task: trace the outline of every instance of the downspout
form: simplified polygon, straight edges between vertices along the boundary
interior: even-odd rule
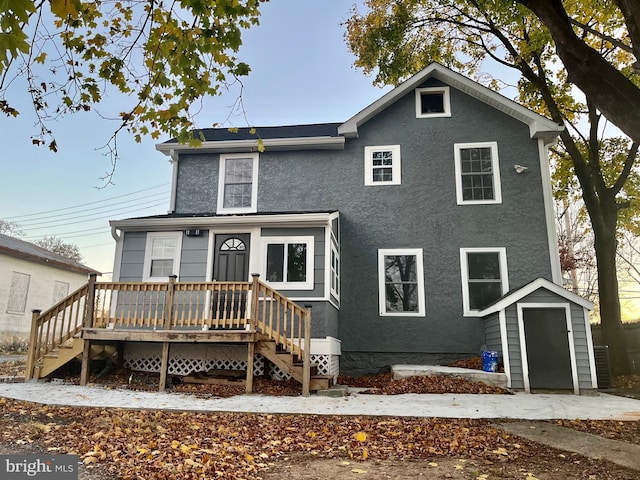
[[[539,155],[544,204],[550,262],[552,278],[552,282],[562,287],[562,277],[558,245],[558,237],[555,222],[553,203],[553,198],[550,168],[548,157],[548,148],[554,143],[549,143],[545,144],[543,139],[538,139]]]
[[[169,161],[172,165],[172,176],[171,189],[170,208],[168,212],[170,214],[175,212],[176,206],[177,185],[178,173],[178,160],[179,156],[175,150],[171,149],[169,153],[170,155],[170,159]]]
[[[121,265],[123,250],[123,235],[118,235],[118,228],[111,226],[111,237],[115,240],[116,244],[112,277],[112,281],[116,282],[120,280],[120,275]]]

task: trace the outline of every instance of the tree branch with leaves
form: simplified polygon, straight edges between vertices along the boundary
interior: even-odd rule
[[[30,95],[38,128],[32,137],[34,145],[45,145],[54,152],[59,148],[51,125],[57,118],[78,112],[107,108],[103,102],[111,92],[118,92],[128,99],[129,106],[121,112],[97,112],[115,123],[106,145],[114,166],[118,159],[117,138],[124,130],[139,143],[146,134],[155,139],[164,134],[195,145],[201,140],[192,133],[196,125],[191,107],[197,100],[220,94],[227,84],[248,74],[251,68],[236,56],[241,44],[242,31],[258,24],[260,0],[175,0],[168,2],[153,0],[106,0],[87,2],[79,0],[0,0],[0,111],[11,118],[21,114],[13,105],[13,99],[25,93],[20,78],[26,79],[26,89]],[[113,171],[105,176],[108,181]]]

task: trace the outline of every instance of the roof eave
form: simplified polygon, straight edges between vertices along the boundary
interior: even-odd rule
[[[259,139],[251,139],[249,140],[238,140],[206,141],[195,147],[187,144],[171,143],[162,143],[156,145],[156,149],[166,155],[170,156],[174,153],[214,153],[237,152],[256,152],[260,150]],[[262,139],[263,148],[273,151],[309,149],[334,150],[339,150],[344,149],[345,139],[343,136],[319,136],[315,137],[302,137],[282,138]]]
[[[243,225],[267,225],[271,226],[286,225],[324,226],[330,223],[337,216],[336,212],[316,213],[265,215],[256,214],[250,215],[236,215],[204,217],[200,216],[169,218],[155,218],[112,220],[108,223],[113,227],[127,231],[143,231],[170,228],[179,230],[200,227],[205,227]]]
[[[23,260],[34,262],[40,264],[75,272],[87,274],[94,273],[101,275],[101,272],[98,271],[80,264],[75,264],[67,263],[53,259],[43,257],[25,252],[4,247],[0,247],[0,254],[4,254],[15,258],[19,258]]]

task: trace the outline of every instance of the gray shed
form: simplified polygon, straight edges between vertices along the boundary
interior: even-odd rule
[[[508,293],[479,313],[485,323],[486,347],[499,353],[510,388],[523,389],[528,392],[538,390],[572,390],[576,394],[589,390],[598,389],[593,345],[589,320],[589,311],[593,309],[593,303],[543,278],[539,278],[522,287]]]

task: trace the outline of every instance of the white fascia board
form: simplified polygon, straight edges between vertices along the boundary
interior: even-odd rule
[[[485,309],[478,312],[478,316],[481,317],[498,312],[532,293],[540,288],[544,288],[560,296],[589,310],[593,309],[594,305],[592,302],[569,291],[558,285],[553,283],[543,278],[539,278],[512,293],[505,296],[499,301]]]
[[[526,124],[530,127],[530,138],[543,138],[547,144],[552,143],[564,126],[558,125],[552,121],[526,108],[514,101],[456,72],[436,63],[433,63],[361,111],[338,128],[338,134],[348,137],[358,137],[358,127],[431,77],[435,78],[481,101]]]
[[[302,226],[327,226],[334,217],[334,213],[308,213],[304,214],[255,215],[238,215],[203,217],[199,216],[172,218],[158,218],[111,220],[110,225],[115,228],[127,231],[172,230],[178,230],[197,227],[208,228],[219,226],[235,226],[242,225],[261,226],[265,225],[272,226]]]
[[[167,155],[171,155],[171,152],[178,153],[188,153],[237,152],[241,153],[246,152],[257,152],[259,147],[257,139],[245,140],[207,141],[196,147],[187,144],[165,143],[157,144],[155,149]],[[337,150],[344,149],[345,137],[335,137],[321,136],[319,137],[305,137],[283,138],[264,139],[262,142],[265,149],[276,151],[281,150],[314,149]]]

